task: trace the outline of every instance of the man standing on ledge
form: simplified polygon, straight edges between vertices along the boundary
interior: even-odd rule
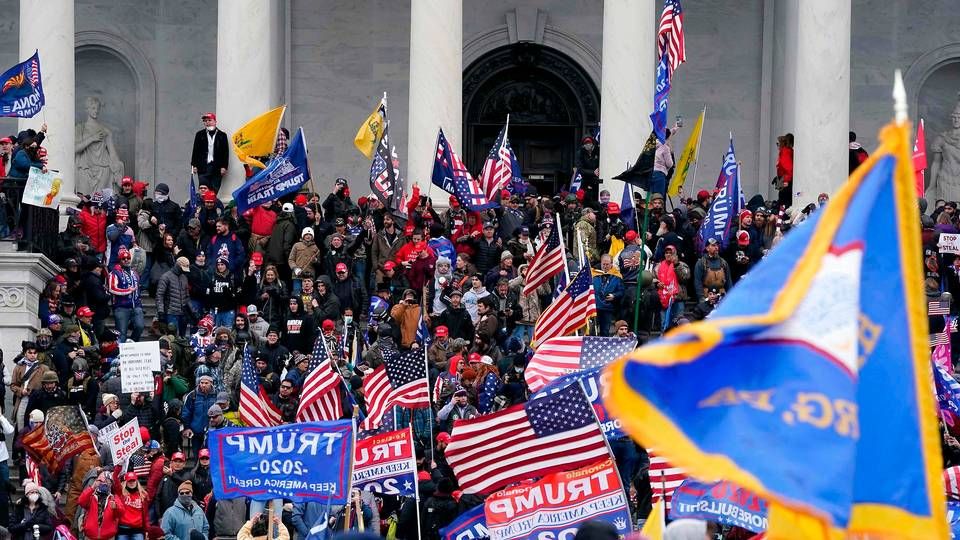
[[[192,172],[198,176],[200,185],[206,185],[216,192],[220,191],[221,182],[227,171],[229,155],[229,146],[226,133],[218,129],[216,116],[213,112],[203,113],[201,118],[205,128],[197,132],[194,141],[191,160]]]

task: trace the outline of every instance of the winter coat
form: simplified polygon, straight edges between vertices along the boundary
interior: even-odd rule
[[[238,303],[237,296],[240,290],[241,282],[234,273],[228,272],[221,274],[215,271],[211,276],[209,285],[206,292],[206,300],[205,304],[207,308],[216,309],[220,311],[227,311],[234,310]]]
[[[354,314],[360,313],[361,301],[361,290],[359,284],[352,277],[348,277],[346,280],[334,279],[332,292],[337,297],[341,313],[348,308],[352,309]]]
[[[403,238],[399,230],[395,230],[394,238],[391,240],[385,231],[378,232],[372,240],[371,251],[372,256],[371,261],[375,269],[379,272],[385,262],[394,258],[402,243]],[[377,275],[382,278],[382,273]]]
[[[211,238],[206,250],[207,262],[208,266],[215,265],[216,260],[221,256],[225,256],[228,260],[228,268],[234,274],[239,275],[243,270],[243,266],[246,260],[246,253],[243,243],[234,232],[229,232],[225,235],[216,235]]]
[[[595,290],[597,309],[599,311],[614,311],[618,306],[621,301],[624,294],[624,288],[622,278],[614,273],[609,273],[597,272],[593,278],[593,285]],[[613,300],[609,301],[606,299],[607,295],[613,295]]]
[[[33,525],[37,525],[39,531],[41,540],[49,539],[54,529],[54,518],[42,501],[38,501],[37,505],[29,519],[25,519],[26,507],[26,499],[24,498],[17,502],[13,509],[13,513],[9,530],[11,539],[15,540],[27,537],[32,538]]]
[[[108,282],[108,291],[113,297],[113,308],[138,308],[142,307],[139,289],[140,278],[132,268],[123,266],[118,264],[114,266],[109,275]]]
[[[495,238],[489,241],[484,236],[477,240],[476,254],[473,261],[477,269],[482,275],[486,275],[490,270],[498,265],[500,261],[500,256],[503,248],[498,245]]]
[[[82,528],[83,534],[90,540],[110,540],[116,536],[119,524],[119,520],[122,510],[122,502],[111,494],[107,494],[102,516],[100,512],[98,499],[94,494],[93,486],[89,486],[83,490],[78,500],[79,506],[86,510]]]
[[[400,347],[408,348],[416,341],[416,334],[420,318],[420,306],[416,304],[411,304],[399,303],[391,308],[390,314],[400,328],[401,334]]]
[[[239,531],[247,521],[247,499],[242,497],[232,499],[211,501],[208,505],[208,510],[211,506],[216,509],[212,519],[210,537],[228,538],[238,534],[234,531]]]
[[[204,538],[208,537],[209,531],[209,524],[205,515],[199,505],[195,503],[192,504],[190,509],[185,508],[181,502],[178,500],[172,507],[166,510],[163,515],[161,521],[161,527],[166,535],[164,540],[190,540],[191,536],[190,532],[194,530],[203,534]]]
[[[447,307],[442,314],[433,319],[434,328],[442,325],[448,328],[448,337],[451,339],[457,338],[469,341],[473,339],[474,329],[474,324],[470,315],[466,308],[461,304],[460,308]]]
[[[296,269],[305,270],[312,269],[313,264],[318,261],[320,250],[318,245],[314,241],[308,242],[301,241],[294,244],[290,252],[287,262],[291,269]]]
[[[534,324],[541,315],[542,310],[539,297],[549,295],[552,289],[549,281],[542,284],[532,293],[528,295],[523,295],[522,290],[525,284],[525,277],[519,276],[509,281],[510,295],[515,297],[517,303],[521,309],[521,315],[518,322],[530,325]]]
[[[184,423],[185,427],[191,430],[195,433],[202,433],[209,421],[207,414],[208,409],[216,403],[216,392],[212,392],[208,394],[203,394],[198,389],[189,393],[184,397],[181,415],[181,419]]]
[[[156,294],[157,312],[169,315],[183,315],[187,310],[187,306],[189,299],[189,280],[186,273],[181,270],[179,266],[174,266],[173,268],[162,275],[158,284]]]
[[[293,214],[281,213],[277,219],[267,245],[266,254],[267,260],[272,263],[279,265],[286,265],[288,261],[288,255],[299,236]]]
[[[329,319],[335,321],[340,317],[341,309],[339,298],[334,294],[331,280],[328,276],[322,275],[317,279],[326,285],[327,294],[318,298],[319,306],[314,309],[314,318],[320,325],[323,320]]]

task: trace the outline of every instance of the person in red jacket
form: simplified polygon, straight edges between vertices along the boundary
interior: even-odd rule
[[[157,440],[151,440],[148,444],[148,455],[151,460],[150,472],[147,479],[146,486],[146,501],[148,509],[152,505],[157,493],[159,485],[164,476],[164,470],[166,467],[164,454],[163,456],[160,445]]]
[[[120,467],[116,465],[114,473],[114,495],[120,502],[120,513],[117,540],[144,540],[145,535],[149,522],[148,512],[146,502],[146,493],[140,485],[136,473],[128,472],[124,475],[122,484],[120,480]]]
[[[777,138],[778,152],[778,157],[776,165],[777,177],[779,181],[779,187],[778,198],[780,206],[788,209],[792,204],[793,178],[794,137],[791,132]]]
[[[83,536],[90,540],[111,540],[117,535],[120,516],[123,512],[122,501],[113,495],[110,490],[111,483],[109,473],[105,470],[98,477],[91,486],[84,489],[79,496],[78,503],[85,511],[85,515],[82,527]]]
[[[278,216],[278,212],[274,207],[273,201],[268,201],[262,205],[254,208],[244,213],[244,218],[246,218],[250,224],[251,237],[248,245],[248,249],[250,253],[257,251],[261,252],[265,251],[267,242],[270,237]]]
[[[77,215],[81,222],[81,231],[90,238],[90,247],[97,253],[102,254],[106,251],[107,243],[106,235],[107,221],[106,212],[96,204],[88,203]]]

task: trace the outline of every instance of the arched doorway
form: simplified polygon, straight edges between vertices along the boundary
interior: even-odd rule
[[[479,171],[508,114],[510,118],[509,139],[523,170],[523,175],[542,193],[555,193],[568,183],[582,135],[593,131],[600,121],[599,92],[587,74],[569,57],[553,49],[530,43],[520,43],[491,51],[466,68],[463,79],[464,111],[465,160],[471,171]]]

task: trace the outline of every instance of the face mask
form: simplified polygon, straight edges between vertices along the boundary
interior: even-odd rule
[[[109,486],[107,485],[99,485],[97,489],[97,493],[100,495],[105,495],[110,492],[109,491]]]
[[[190,507],[192,504],[192,496],[188,495],[178,495],[178,499],[183,506],[186,507]]]
[[[74,373],[76,378],[81,379],[85,376],[85,372],[83,371],[75,371]]]
[[[29,501],[34,503],[38,501],[39,499],[39,494],[35,493],[32,493],[27,495],[27,497]]]
[[[209,132],[212,132],[216,130],[217,129],[216,126],[206,126],[206,130]]]
[[[584,144],[584,149],[589,152],[590,152],[594,149],[594,145],[590,144],[586,144],[585,146]]]
[[[344,320],[345,324],[351,324],[353,321],[353,317],[351,316],[344,316]]]
[[[167,200],[168,199],[168,195],[160,193],[161,192],[155,192],[154,197],[156,202],[163,202]]]

